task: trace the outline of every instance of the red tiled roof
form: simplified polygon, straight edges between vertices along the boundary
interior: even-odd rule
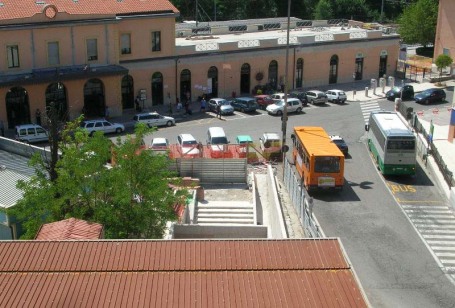
[[[5,20],[21,18],[29,18],[36,14],[41,14],[43,9],[47,5],[54,5],[58,12],[65,12],[74,15],[94,15],[98,14],[105,15],[115,15],[133,13],[145,13],[169,11],[175,13],[179,12],[171,2],[167,0],[79,0],[45,0],[41,1],[33,0],[0,0],[0,14],[0,20]]]
[[[42,225],[35,238],[37,240],[81,240],[100,239],[102,234],[103,226],[97,223],[91,223],[86,221],[73,218],[70,218],[65,220],[55,222]]]
[[[343,253],[337,239],[302,239],[298,240],[226,240],[116,241],[0,241],[0,297],[4,306],[11,307],[46,306],[73,307],[245,307],[367,307],[366,300]]]

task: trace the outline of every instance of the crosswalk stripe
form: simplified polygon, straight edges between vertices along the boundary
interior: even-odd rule
[[[411,205],[401,204],[402,208],[407,209],[411,208],[420,209],[432,209],[430,210],[437,209],[449,209],[449,207],[445,206],[437,206],[419,205]]]
[[[411,214],[407,215],[412,219],[413,218],[420,218],[427,219],[432,218],[439,219],[437,218],[450,219],[454,219],[455,221],[455,216],[451,216],[434,214]]]
[[[451,247],[437,246],[432,246],[432,249],[435,251],[454,251],[455,253],[455,247]]]
[[[415,227],[420,230],[430,229],[439,230],[445,230],[443,229],[450,230],[455,230],[455,224],[434,225],[430,224],[415,224]]]
[[[454,240],[454,244],[455,242],[455,235],[438,235],[426,234],[422,234],[423,237],[427,239],[439,239]]]
[[[450,223],[454,222],[454,221],[453,217],[452,219],[437,219],[433,220],[427,219],[412,219],[410,220],[416,223],[429,223],[442,225],[446,223]]]
[[[435,252],[435,255],[439,257],[454,257],[455,259],[455,253],[445,252],[439,253],[441,252]]]
[[[440,230],[429,229],[425,230],[426,229],[420,229],[419,231],[423,234],[455,234],[455,230],[440,229]]]
[[[453,215],[451,210],[446,209],[448,210],[439,209],[433,210],[429,210],[423,209],[425,210],[406,210],[405,209],[406,213],[413,214],[415,213],[420,214],[428,214],[432,213],[439,214],[446,214]]]

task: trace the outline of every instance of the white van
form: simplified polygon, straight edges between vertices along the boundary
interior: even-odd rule
[[[207,144],[212,157],[222,157],[226,154],[230,152],[228,146],[229,142],[223,128],[219,127],[211,127],[208,129],[207,136]]]
[[[20,125],[15,127],[16,133],[15,138],[16,140],[29,143],[40,142],[48,141],[48,134],[46,130],[42,127],[38,125],[34,124],[27,124],[23,125]]]

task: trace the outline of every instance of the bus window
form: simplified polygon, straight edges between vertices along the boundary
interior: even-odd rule
[[[320,173],[338,173],[340,170],[340,164],[339,157],[316,157],[315,160],[315,164],[314,168],[315,172]]]

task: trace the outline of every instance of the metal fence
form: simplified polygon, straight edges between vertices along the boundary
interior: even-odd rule
[[[247,183],[247,162],[245,158],[237,159],[233,158],[221,159],[197,158],[191,159],[184,159],[178,158],[170,166],[172,170],[177,172],[182,177],[190,177],[199,178],[201,183],[206,184],[220,184],[243,183]]]
[[[284,180],[285,186],[289,194],[291,201],[295,208],[299,218],[300,223],[305,230],[305,232],[309,237],[314,238],[321,238],[325,237],[312,212],[313,203],[313,199],[309,196],[306,190],[302,184],[301,177],[297,174],[293,168],[291,163],[287,159],[283,162],[284,172]]]
[[[415,116],[413,126],[416,132],[421,133],[429,143],[429,149],[428,154],[433,156],[433,157],[447,184],[451,187],[455,187],[455,180],[453,176],[453,172],[449,170],[442,157],[438,151],[437,147],[435,146],[430,137],[416,115]]]

